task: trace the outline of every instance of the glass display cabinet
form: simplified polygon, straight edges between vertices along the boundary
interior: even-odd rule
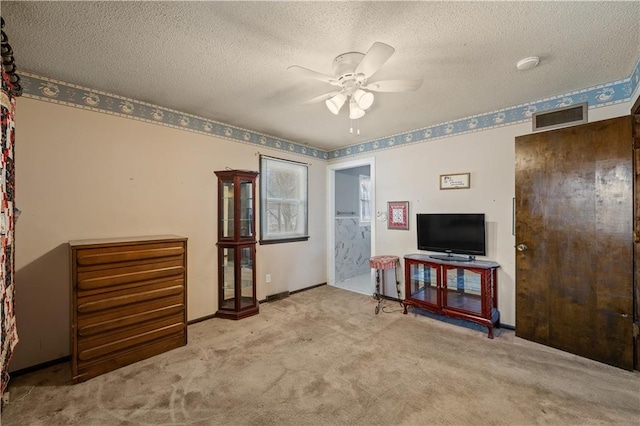
[[[217,317],[233,319],[240,319],[259,313],[259,308],[256,295],[256,278],[255,263],[256,251],[255,208],[255,189],[258,172],[242,170],[226,170],[214,172],[218,178],[218,306]]]
[[[500,313],[497,308],[497,270],[500,264],[490,261],[474,261],[460,262],[435,259],[427,255],[415,254],[405,255],[405,299],[403,303],[405,315],[409,306],[420,308],[442,315],[472,321],[487,327],[489,338],[493,338],[493,326],[499,326]]]

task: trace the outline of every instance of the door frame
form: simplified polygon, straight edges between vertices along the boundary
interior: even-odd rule
[[[335,222],[336,218],[335,203],[335,171],[364,166],[370,166],[371,198],[371,209],[372,213],[371,224],[371,256],[375,256],[375,247],[376,235],[375,218],[373,214],[376,205],[375,196],[376,192],[375,173],[375,157],[367,157],[354,160],[332,163],[327,166],[327,190],[326,194],[327,218],[327,284],[331,285],[335,285]]]
[[[634,127],[632,131],[634,152],[633,157],[633,169],[636,174],[633,184],[634,210],[633,214],[634,218],[633,228],[634,232],[634,265],[633,298],[635,306],[633,323],[637,325],[640,321],[640,262],[638,262],[638,256],[640,256],[640,227],[640,179],[636,173],[640,168],[640,93],[634,103],[630,111],[633,119],[632,122]],[[634,337],[634,350],[635,354],[634,361],[634,370],[640,371],[640,336]]]

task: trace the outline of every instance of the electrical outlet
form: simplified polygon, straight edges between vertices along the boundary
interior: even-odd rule
[[[266,283],[270,283],[271,281],[271,276],[270,274],[266,274],[265,277],[265,281]]]
[[[4,404],[8,404],[10,400],[10,394],[7,390],[2,396],[2,403]]]

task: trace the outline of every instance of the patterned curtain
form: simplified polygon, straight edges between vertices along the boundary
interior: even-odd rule
[[[9,76],[3,71],[2,76],[2,85],[0,94],[1,114],[0,173],[0,299],[0,325],[1,329],[0,368],[1,381],[0,394],[4,393],[9,380],[8,368],[14,349],[18,341],[14,309],[14,230],[15,220],[14,187],[15,183],[14,166],[14,158],[15,128],[14,124],[15,110],[15,98],[12,93],[12,87]]]

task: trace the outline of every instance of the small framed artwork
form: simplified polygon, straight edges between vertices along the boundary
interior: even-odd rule
[[[440,189],[465,189],[470,188],[470,173],[458,173],[456,174],[446,174],[440,175]]]
[[[387,225],[387,229],[392,229],[409,230],[409,201],[392,201],[388,202]]]

